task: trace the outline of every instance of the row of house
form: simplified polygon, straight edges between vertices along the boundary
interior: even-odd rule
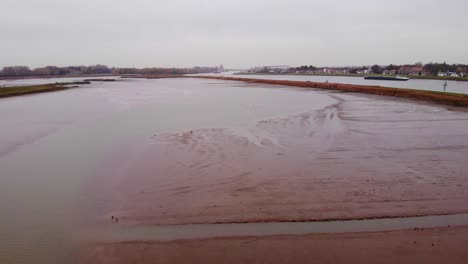
[[[424,72],[424,67],[421,65],[403,65],[397,70],[398,71],[394,70],[397,74],[402,75],[427,75],[425,71]]]
[[[290,66],[286,65],[275,65],[271,66],[265,66],[255,67],[250,69],[245,72],[249,73],[284,73],[289,72]]]
[[[322,68],[318,68],[314,71],[315,73],[334,74],[350,74],[356,68],[352,67],[326,67]],[[368,70],[363,70],[366,71]]]
[[[414,75],[427,76],[431,75],[431,73],[425,70],[424,66],[418,65],[403,65],[405,66],[401,66],[398,70],[394,69],[390,70],[385,70],[384,69],[383,74],[396,75]],[[466,71],[460,70],[456,70],[460,73],[459,74],[455,72],[451,71],[445,71],[447,72],[440,71],[438,72],[438,76],[460,77],[467,76],[468,74]]]
[[[372,72],[373,67],[358,67],[354,66],[348,67],[315,67],[311,66],[291,67],[285,65],[256,67],[249,70],[246,72],[253,73],[294,73],[317,74],[338,74],[342,75],[349,74],[362,74],[381,73],[385,75],[411,75],[430,76],[432,74],[426,70],[424,66],[419,64],[407,65],[397,66],[393,65],[387,66],[380,66],[380,72]],[[453,77],[466,76],[468,75],[468,68],[460,69],[460,68],[456,70],[459,74],[450,71],[446,72],[439,72],[438,76],[449,76]]]
[[[438,76],[445,77],[445,76],[454,77],[464,77],[468,76],[468,74],[466,72],[462,72],[459,74],[458,74],[455,72],[448,71],[446,72],[438,72]]]
[[[431,75],[431,73],[425,70],[424,66],[420,65],[404,65],[397,69],[385,70],[384,69],[383,74],[394,75],[414,75],[427,76]],[[438,72],[438,76],[462,77],[468,75],[467,69],[457,69],[458,73],[451,71],[442,72],[442,71]]]

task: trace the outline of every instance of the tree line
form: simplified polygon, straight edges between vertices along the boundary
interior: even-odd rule
[[[141,74],[145,75],[150,74],[185,74],[208,73],[215,72],[218,67],[204,67],[182,68],[145,68],[141,69],[135,68],[111,68],[105,65],[101,65],[86,66],[67,66],[65,67],[49,66],[32,69],[26,66],[7,66],[0,70],[0,77],[22,77],[45,76],[90,75],[109,74],[114,74],[118,75],[123,74]]]
[[[131,74],[152,75],[164,75],[177,74],[175,75],[183,74],[187,74],[210,73],[218,71],[218,67],[195,67],[191,68],[144,68],[140,69],[134,68],[116,68],[112,71],[116,74],[122,75],[127,74]]]
[[[436,75],[440,72],[453,72],[459,74],[464,73],[468,73],[468,65],[460,64],[448,64],[444,63],[429,63],[424,65],[424,70],[432,75]]]

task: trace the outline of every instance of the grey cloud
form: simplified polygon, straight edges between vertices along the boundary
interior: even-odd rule
[[[86,64],[102,63],[114,66],[183,66],[224,64],[229,67],[245,67],[266,64],[279,64],[350,65],[380,63],[410,63],[416,61],[442,61],[468,63],[468,36],[464,19],[468,2],[463,0],[429,1],[416,0],[410,1],[399,0],[387,1],[365,0],[303,1],[299,0],[281,1],[275,0],[201,1],[175,0],[171,1],[149,0],[120,1],[100,0],[65,1],[50,0],[0,0],[2,14],[0,22],[0,65],[28,65],[32,66]]]

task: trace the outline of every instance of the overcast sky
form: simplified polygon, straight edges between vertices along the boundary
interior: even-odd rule
[[[105,64],[111,66],[133,66],[138,67],[155,66],[174,67],[223,64],[227,67],[236,68],[265,65],[347,65],[403,63],[442,61],[453,63],[468,63],[468,25],[467,21],[468,1],[462,0],[289,0],[127,0],[0,0],[0,66],[13,65],[24,65],[35,67],[50,65],[76,65]]]

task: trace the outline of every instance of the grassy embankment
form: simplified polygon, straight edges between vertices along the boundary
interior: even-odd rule
[[[73,78],[85,78],[106,77],[117,77],[120,75],[116,74],[72,74],[68,75],[56,75],[36,76],[24,76],[4,77],[0,77],[0,80],[9,80],[28,79],[52,79]]]
[[[0,88],[0,98],[18,96],[31,94],[58,91],[78,87],[77,85],[89,84],[92,82],[86,81],[79,82],[66,82],[62,83],[46,84],[26,86],[1,87]]]
[[[192,78],[199,78],[238,81],[267,84],[289,86],[309,88],[316,88],[350,92],[363,93],[397,97],[428,101],[449,105],[457,106],[468,107],[468,95],[453,93],[448,93],[433,91],[406,89],[395,88],[376,86],[360,85],[318,82],[300,81],[275,80],[229,77],[207,76],[186,76]]]
[[[372,74],[368,75],[364,74],[322,74],[300,73],[235,73],[235,75],[287,75],[308,76],[329,76],[350,77],[354,77],[375,76],[384,76],[389,77],[400,76],[398,75],[378,75]],[[468,81],[468,77],[459,77],[437,76],[430,76],[410,75],[406,77],[408,77],[411,79],[416,79],[437,80],[462,81]]]

